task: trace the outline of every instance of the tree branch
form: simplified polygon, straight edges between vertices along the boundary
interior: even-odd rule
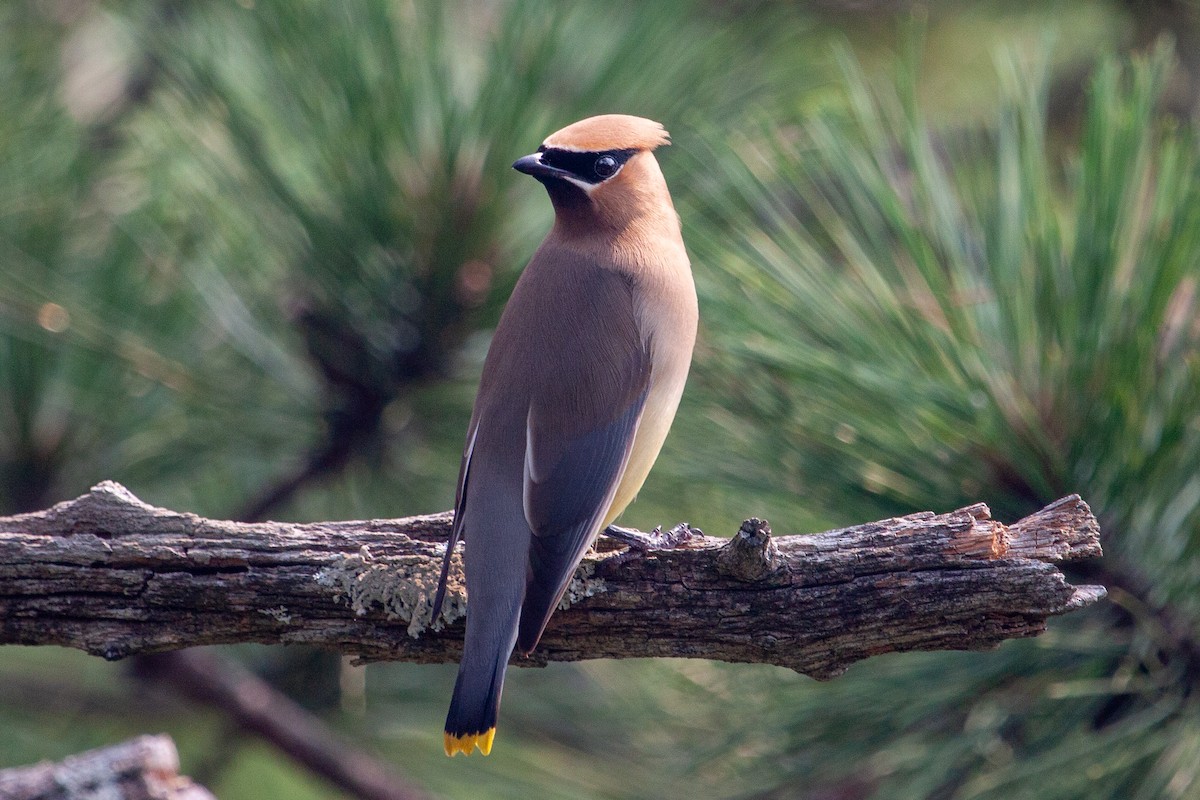
[[[1006,639],[1038,635],[1049,617],[1089,605],[1106,595],[1102,586],[1071,586],[1054,564],[1101,555],[1098,526],[1086,503],[1073,494],[1008,527],[994,521],[983,503],[946,514],[921,513],[809,536],[772,537],[765,522],[749,519],[731,541],[699,535],[677,548],[638,554],[599,552],[586,558],[534,656],[516,663],[603,658],[683,656],[782,665],[821,679],[835,676],[856,660],[896,650],[985,649]],[[371,660],[450,662],[459,658],[466,601],[456,563],[443,612],[430,628],[428,615],[452,514],[356,522],[246,524],[211,520],[147,506],[115,482],[103,482],[82,497],[41,512],[0,518],[0,643],[65,645],[110,659],[199,645],[237,642],[302,643],[335,648]]]
[[[0,797],[10,800],[94,800],[101,798],[112,800],[216,800],[206,789],[178,774],[179,758],[173,741],[165,735],[139,737],[126,742],[73,755],[58,763],[44,762],[29,766],[0,770]]]
[[[168,686],[191,701],[219,710],[242,730],[260,736],[295,761],[354,797],[370,800],[421,800],[428,795],[412,785],[389,765],[384,764],[329,728],[318,716],[303,708],[251,672],[211,651],[193,649],[184,651],[144,656],[134,660],[134,671],[139,678]]]

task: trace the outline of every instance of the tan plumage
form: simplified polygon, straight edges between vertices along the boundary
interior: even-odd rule
[[[548,136],[543,143],[543,147],[593,152],[631,148],[648,151],[670,143],[669,133],[660,124],[648,119],[626,115],[611,114],[591,117],[572,124]]]
[[[549,136],[536,154],[518,160],[513,166],[543,182],[556,211],[554,226],[520,278],[495,333],[485,365],[464,451],[450,551],[460,534],[466,539],[465,564],[469,605],[464,653],[446,726],[446,754],[490,750],[507,661],[514,647],[526,653],[533,649],[582,556],[600,530],[618,516],[637,494],[662,446],[680,400],[689,367],[697,323],[696,296],[678,219],[653,150],[669,141],[666,131],[650,120],[622,115],[606,115],[582,120]]]

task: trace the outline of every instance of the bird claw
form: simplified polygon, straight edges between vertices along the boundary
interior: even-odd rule
[[[664,534],[660,525],[656,526],[649,534],[635,530],[611,525],[603,531],[605,535],[627,546],[627,550],[619,554],[617,558],[626,559],[636,553],[643,554],[653,550],[665,550],[674,549],[703,533],[697,529],[693,529],[685,522],[681,522]]]

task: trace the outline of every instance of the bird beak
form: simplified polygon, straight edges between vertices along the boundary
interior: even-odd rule
[[[567,177],[570,173],[542,162],[542,153],[534,153],[523,157],[514,162],[512,166],[515,170],[534,177],[540,180],[544,178]]]

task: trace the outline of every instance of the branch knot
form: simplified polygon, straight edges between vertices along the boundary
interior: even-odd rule
[[[768,521],[755,518],[751,518],[743,522],[737,534],[725,545],[720,548],[716,557],[718,572],[724,576],[747,582],[759,581],[778,570],[779,551],[771,535],[771,530]]]

